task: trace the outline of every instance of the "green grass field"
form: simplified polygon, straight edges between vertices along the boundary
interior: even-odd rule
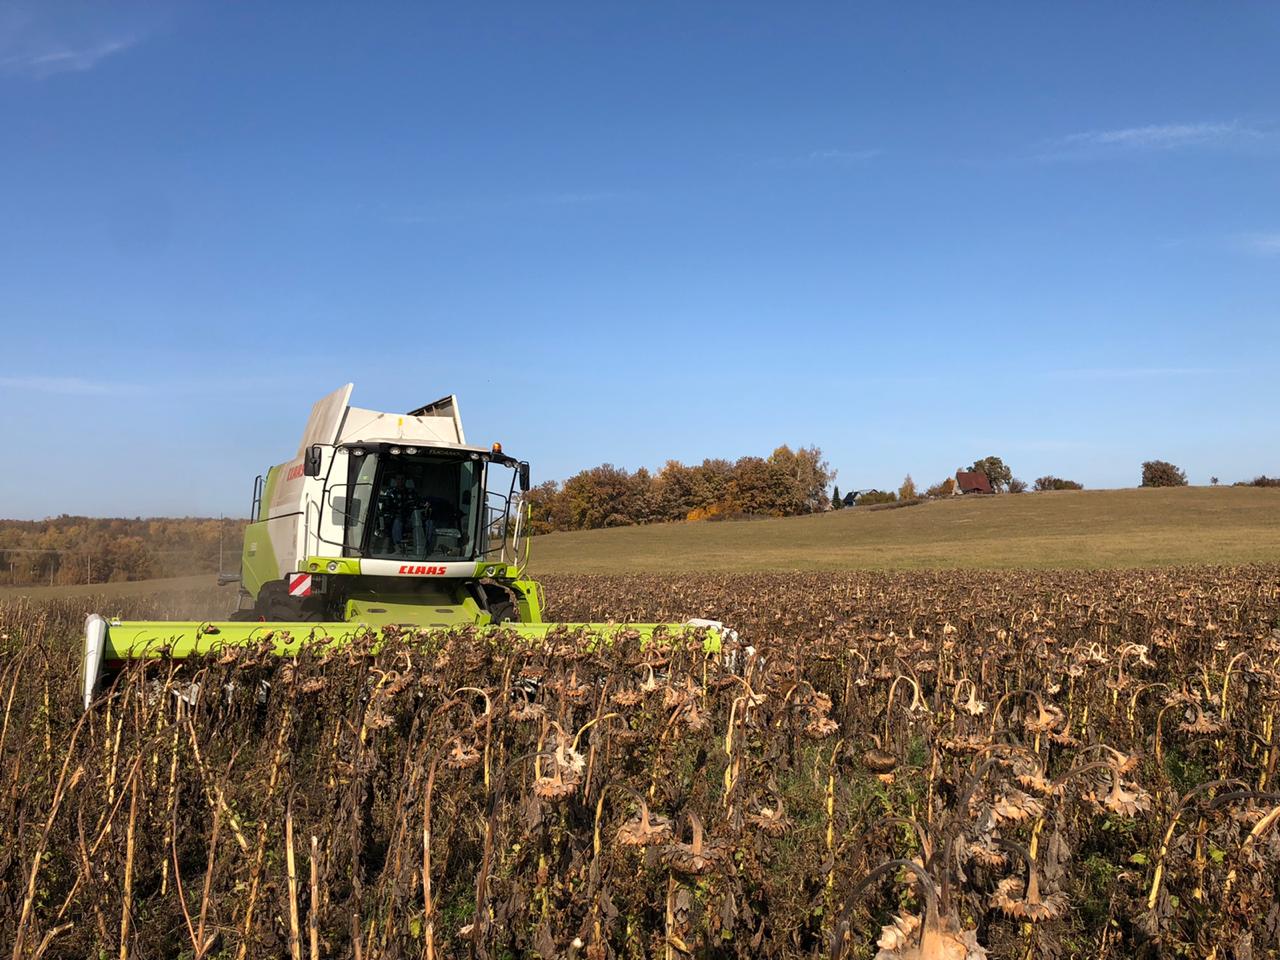
[[[537,573],[732,571],[766,571],[835,569],[1002,568],[1107,568],[1280,561],[1280,489],[1195,487],[1191,488],[1075,491],[960,498],[889,510],[858,508],[799,518],[715,523],[669,524],[545,535],[532,541],[532,569]]]

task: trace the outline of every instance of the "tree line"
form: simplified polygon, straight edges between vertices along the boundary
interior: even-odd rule
[[[104,519],[64,515],[40,521],[0,520],[0,583],[12,585],[66,585],[116,582],[218,571],[220,541],[228,569],[238,570],[245,520],[196,518]]]
[[[784,444],[767,457],[749,456],[736,460],[708,459],[694,466],[670,459],[656,474],[642,467],[634,471],[608,464],[581,471],[563,482],[547,481],[529,491],[532,534],[683,520],[710,520],[749,517],[785,517],[822,511],[829,507],[827,488],[834,475],[818,447],[804,447],[794,450]]]

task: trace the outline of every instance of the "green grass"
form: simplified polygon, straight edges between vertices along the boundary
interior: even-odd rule
[[[1280,562],[1280,489],[1194,487],[1190,488],[1075,491],[960,498],[889,510],[858,508],[799,518],[712,523],[678,523],[545,535],[532,541],[532,569],[535,574],[607,572],[769,571],[831,569],[1008,568],[1107,568]]]

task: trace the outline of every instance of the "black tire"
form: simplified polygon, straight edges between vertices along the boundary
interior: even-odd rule
[[[509,600],[505,600],[490,604],[489,611],[492,623],[519,622],[519,612],[516,604]]]
[[[292,622],[319,621],[324,618],[323,601],[316,597],[300,598],[289,596],[285,581],[272,581],[262,585],[253,608],[237,611],[230,619],[240,621],[255,621],[259,620]]]
[[[242,587],[239,594],[236,610],[230,613],[227,619],[233,622],[246,622],[258,620],[257,604],[253,597]],[[248,606],[244,605],[246,601],[253,601]]]

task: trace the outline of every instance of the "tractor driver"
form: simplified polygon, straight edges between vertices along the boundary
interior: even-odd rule
[[[378,533],[388,553],[409,554],[416,559],[425,559],[434,554],[437,544],[438,526],[457,526],[461,523],[462,514],[457,504],[444,497],[422,494],[415,490],[412,483],[400,469],[388,476],[379,497],[378,518]]]
[[[388,542],[388,552],[399,552],[404,535],[406,522],[412,507],[412,498],[404,473],[397,471],[389,476],[379,495],[378,515],[379,519],[378,531],[380,536]]]

